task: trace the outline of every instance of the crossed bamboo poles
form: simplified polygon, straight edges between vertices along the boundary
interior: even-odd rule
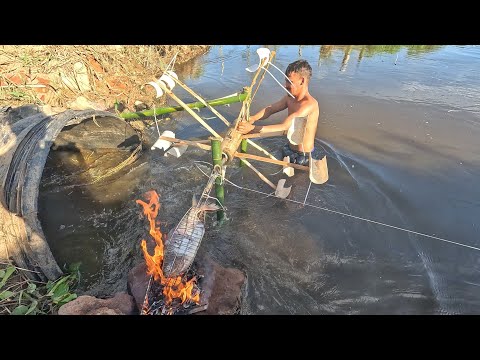
[[[309,167],[291,163],[279,160],[266,150],[251,140],[250,138],[274,136],[278,136],[284,134],[282,132],[260,135],[254,134],[241,137],[258,150],[268,156],[267,158],[251,154],[235,152],[235,157],[239,158],[265,182],[274,190],[278,189],[274,184],[250,163],[247,159],[251,159],[290,167],[305,171],[309,171]],[[191,109],[166,86],[160,80],[159,85],[163,91],[180,105],[195,119],[209,131],[212,135],[221,140],[224,139],[198,115]],[[199,95],[181,81],[173,76],[169,77],[177,84],[197,99],[217,116],[228,128],[232,125],[228,120],[209,104]],[[212,147],[204,143],[204,141],[193,141],[183,140],[161,136],[160,139],[166,140],[181,145],[192,145],[209,151]],[[260,85],[259,83],[253,95],[247,97],[243,104],[240,114],[234,125],[235,129],[241,120],[246,118],[248,120],[250,104]],[[268,62],[264,67],[259,67],[254,77],[250,86],[247,91],[251,92],[262,69],[264,70],[260,83],[262,81],[270,62],[275,54],[273,51]]]

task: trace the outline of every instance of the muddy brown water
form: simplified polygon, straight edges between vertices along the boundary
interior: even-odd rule
[[[314,70],[309,92],[319,101],[321,110],[316,146],[327,154],[330,178],[325,185],[312,185],[306,203],[479,248],[480,177],[480,74],[480,46],[320,46],[267,46],[276,52],[275,65],[284,70],[290,62],[300,58],[308,60]],[[225,190],[229,221],[221,227],[214,226],[214,216],[208,217],[206,234],[199,251],[209,253],[222,264],[242,269],[248,277],[242,313],[248,314],[480,314],[480,251],[310,207],[306,207],[228,185]],[[163,151],[149,149],[158,134],[154,126],[147,131],[147,150],[137,162],[107,181],[89,186],[73,187],[60,178],[65,165],[75,154],[52,152],[45,171],[39,200],[41,221],[53,253],[60,265],[82,261],[82,292],[104,297],[125,288],[128,270],[142,259],[139,246],[142,238],[147,237],[147,225],[135,200],[152,188],[160,194],[160,218],[162,230],[166,232],[177,223],[190,206],[192,194],[200,195],[208,179],[195,167],[195,161],[210,161],[210,154],[190,147],[180,159],[163,157]],[[249,84],[253,76],[244,69],[258,61],[256,46],[215,46],[206,54],[177,69],[181,79],[207,99],[228,95]],[[209,134],[188,114],[180,112],[159,118],[159,131],[170,130],[179,138],[206,138]],[[232,166],[227,169],[227,178],[238,185],[268,194],[271,189],[248,169]],[[267,74],[252,104],[252,113],[283,96],[285,91]],[[298,173],[285,184],[293,186],[290,198],[303,203],[308,186],[306,174]],[[275,182],[282,177],[276,165],[251,162]],[[269,138],[258,142],[278,156],[285,139]],[[206,109],[199,112],[217,131],[225,131],[225,126]],[[233,121],[240,109],[240,104],[216,108],[228,119]],[[177,87],[174,92],[186,102],[194,99]],[[266,124],[281,120],[284,113],[274,114]],[[272,73],[283,83],[279,71],[271,69]],[[111,153],[111,164],[119,160]],[[209,166],[197,163],[205,172]]]

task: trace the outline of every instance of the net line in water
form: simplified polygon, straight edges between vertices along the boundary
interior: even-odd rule
[[[413,234],[437,240],[468,248],[475,250],[480,251],[480,248],[473,246],[453,241],[432,235],[427,234],[415,231],[392,225],[350,214],[307,203],[291,199],[285,198],[281,200],[283,200],[295,203],[297,204],[314,208],[333,213],[344,216],[371,223],[391,228]],[[257,190],[244,187],[238,185],[225,178],[224,179],[225,182],[239,189],[257,193],[264,195],[267,197],[274,197],[280,199],[282,199],[274,196],[274,193],[268,193]],[[194,161],[195,165],[204,175],[208,177],[209,175],[205,173],[202,169],[200,169],[196,163],[202,163],[207,164],[211,166],[211,164],[207,162],[201,161]]]

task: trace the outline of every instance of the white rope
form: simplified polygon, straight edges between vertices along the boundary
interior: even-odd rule
[[[305,198],[303,204],[305,207],[306,202],[310,189],[312,183],[310,180],[309,184]]]
[[[274,173],[268,174],[271,176],[277,175],[281,173],[282,171],[283,173],[283,169],[280,170]]]
[[[158,123],[156,115],[155,106],[155,104],[153,105],[154,109],[154,117],[157,130],[159,138],[160,136],[161,138],[161,134],[159,130]]]
[[[277,80],[273,74],[264,67],[263,68],[264,70],[271,75],[274,80],[293,98],[295,98],[281,83]]]
[[[202,163],[207,165],[211,167],[213,165],[210,163],[205,161],[197,160],[196,160],[192,162],[196,163],[194,164],[198,163]],[[208,175],[206,175],[197,165],[197,167],[202,173],[208,177]]]
[[[475,250],[480,251],[480,248],[456,242],[435,236],[426,234],[403,228],[372,220],[353,215],[330,209],[294,200],[285,198],[284,200],[303,205],[330,212],[360,220],[376,224],[403,231],[409,233],[430,238],[460,246],[468,248]],[[240,189],[257,193],[265,195],[269,197],[273,195],[261,191],[248,188],[240,186],[234,183],[227,179],[225,179],[226,182]],[[203,173],[204,172],[200,169],[199,170]]]
[[[212,164],[204,161],[196,160],[198,161],[194,161],[194,164],[200,172],[207,177],[211,177],[203,171],[196,163],[203,163],[207,165],[212,166]],[[226,207],[223,206],[225,205],[222,205],[218,198],[208,195],[207,197],[215,200],[219,204],[223,211],[227,211]],[[215,174],[215,177],[221,176],[222,178],[222,184],[224,179],[226,181],[229,181],[219,174]]]
[[[162,75],[166,73],[170,68],[173,69],[175,64],[176,58],[178,54],[178,51],[177,51],[170,61]]]
[[[269,64],[276,68],[276,69],[280,71],[287,81],[288,80],[293,86],[293,82],[285,75],[283,71],[274,65],[273,63],[269,62]]]
[[[220,206],[223,211],[226,212],[227,210],[221,203],[218,198],[217,198],[213,196],[207,195],[207,199],[214,199]]]

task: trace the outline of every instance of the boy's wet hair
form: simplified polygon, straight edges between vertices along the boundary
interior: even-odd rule
[[[285,73],[287,77],[293,72],[297,73],[304,77],[309,81],[312,75],[312,69],[308,62],[305,60],[297,60],[297,61],[290,63],[287,68],[285,72]]]

